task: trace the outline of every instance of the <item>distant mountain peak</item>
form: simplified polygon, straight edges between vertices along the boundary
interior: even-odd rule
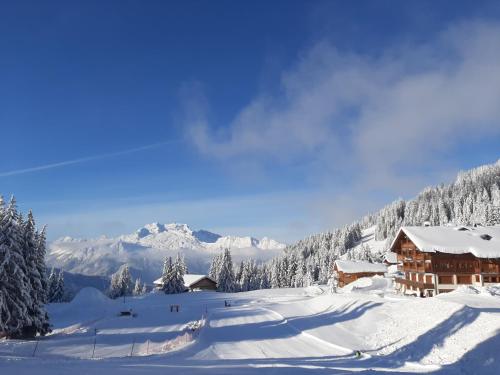
[[[158,222],[154,222],[145,225],[133,233],[113,238],[102,237],[93,239],[75,239],[68,237],[62,238],[51,243],[47,257],[48,264],[70,271],[90,275],[109,275],[116,271],[118,267],[126,263],[146,280],[152,280],[160,274],[163,261],[166,256],[174,256],[178,253],[184,254],[189,268],[192,272],[206,273],[212,257],[223,249],[228,248],[232,250],[234,259],[252,258],[264,260],[278,254],[286,246],[266,237],[261,240],[248,236],[224,236],[205,230],[194,230],[186,224],[180,223],[163,224]]]

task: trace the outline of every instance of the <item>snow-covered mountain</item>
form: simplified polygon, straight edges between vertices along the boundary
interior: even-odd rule
[[[102,237],[94,239],[77,239],[69,237],[63,237],[49,244],[47,259],[48,265],[64,269],[66,271],[90,275],[108,276],[115,272],[121,265],[128,263],[135,277],[139,276],[146,281],[151,281],[160,275],[164,256],[175,256],[178,252],[184,254],[190,273],[207,273],[212,256],[226,248],[231,249],[235,262],[249,257],[264,261],[280,254],[285,245],[267,237],[260,240],[252,237],[223,236],[204,230],[193,231],[187,224],[174,223],[168,224],[152,223],[144,226],[132,234],[124,235],[114,238]]]

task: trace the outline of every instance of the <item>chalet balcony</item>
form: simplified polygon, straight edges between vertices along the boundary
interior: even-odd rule
[[[402,268],[405,271],[417,272],[426,273],[433,273],[433,269],[432,264],[428,263],[422,264],[417,264],[408,262],[404,262]]]
[[[414,281],[403,278],[397,278],[396,277],[395,282],[408,287],[412,286],[413,288],[428,289],[434,289],[434,284],[432,283],[426,283]]]

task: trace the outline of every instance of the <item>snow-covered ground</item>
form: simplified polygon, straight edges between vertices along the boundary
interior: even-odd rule
[[[361,279],[332,295],[322,286],[304,288],[263,290],[233,294],[210,292],[188,293],[177,295],[150,294],[142,297],[111,301],[93,289],[84,289],[70,304],[50,304],[49,310],[55,329],[51,335],[36,342],[0,341],[0,374],[6,374],[147,374],[253,374],[262,371],[266,374],[302,374],[313,373],[344,374],[354,372],[376,373],[425,372],[444,374],[500,374],[500,288],[481,289],[465,288],[439,297],[423,299],[393,294],[389,279],[377,277],[372,279]],[[137,316],[118,316],[118,312],[129,309]],[[180,312],[169,312],[172,304],[180,305]],[[225,300],[231,303],[231,307],[225,307]]]

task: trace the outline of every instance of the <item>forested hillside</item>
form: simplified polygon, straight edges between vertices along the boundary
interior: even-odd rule
[[[363,230],[375,226],[375,240],[390,243],[399,227],[403,225],[423,225],[426,221],[431,225],[455,224],[460,225],[487,225],[500,224],[500,160],[494,164],[482,166],[459,174],[455,182],[448,185],[443,184],[425,189],[413,199],[407,201],[400,199],[386,206],[376,213],[365,216],[360,220],[339,229],[313,235],[285,248],[284,255],[273,259],[270,265],[272,287],[306,286],[313,282],[327,282],[335,260],[342,256],[352,259],[381,260],[385,251],[370,249],[368,245],[359,245]]]

